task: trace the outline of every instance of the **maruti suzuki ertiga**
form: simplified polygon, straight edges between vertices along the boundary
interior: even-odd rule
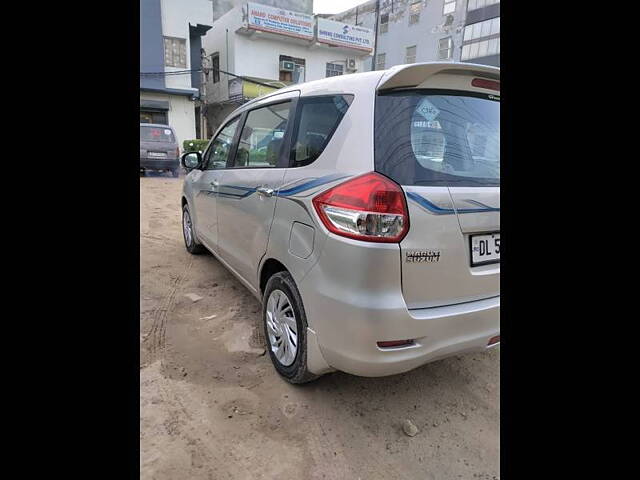
[[[181,159],[187,171],[182,198],[184,240],[189,253],[211,251],[262,303],[267,350],[277,371],[291,383],[302,383],[334,369],[361,376],[381,376],[405,372],[430,361],[466,351],[484,350],[499,345],[500,277],[500,75],[498,67],[454,63],[425,63],[399,66],[387,70],[333,77],[288,87],[244,104],[225,120],[202,155],[190,152]]]

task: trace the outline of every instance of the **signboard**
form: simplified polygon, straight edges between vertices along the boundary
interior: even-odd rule
[[[317,41],[326,44],[362,50],[368,52],[372,52],[374,47],[374,33],[371,29],[363,27],[346,24],[319,17],[317,19],[318,28],[317,33]]]
[[[229,81],[229,100],[241,103],[246,101],[272,92],[282,87],[277,86],[269,87],[251,82],[252,81],[238,78],[235,78]]]
[[[247,28],[262,31],[300,38],[308,40],[313,40],[314,36],[314,17],[308,14],[281,9],[269,6],[252,3],[247,3]]]

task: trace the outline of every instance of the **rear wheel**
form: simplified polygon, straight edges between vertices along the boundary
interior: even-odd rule
[[[319,378],[307,370],[307,339],[306,334],[307,322],[304,309],[300,295],[293,279],[288,272],[280,272],[273,275],[267,283],[263,298],[263,317],[265,336],[268,351],[272,362],[275,368],[288,382],[296,384],[305,383]]]
[[[179,176],[179,171],[178,169],[175,169],[171,170],[171,173],[174,178],[180,177]]]
[[[205,252],[205,247],[198,243],[195,237],[193,225],[188,206],[186,203],[183,207],[183,218],[182,222],[183,226],[183,236],[185,243],[186,248],[189,253],[194,254],[200,254]]]

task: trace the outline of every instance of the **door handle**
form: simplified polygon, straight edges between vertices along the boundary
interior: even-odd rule
[[[256,190],[258,194],[266,197],[270,197],[273,195],[274,191],[274,189],[262,186],[263,187],[258,187]]]
[[[212,187],[212,190],[214,190],[219,186],[219,182],[216,180],[212,180],[214,181],[210,182],[210,186]]]

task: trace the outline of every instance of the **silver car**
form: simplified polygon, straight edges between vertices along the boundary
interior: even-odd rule
[[[385,70],[335,77],[291,86],[244,104],[225,120],[202,155],[192,152],[181,157],[187,172],[182,195],[183,231],[189,253],[212,252],[261,302],[267,349],[277,371],[289,382],[302,383],[334,370],[362,376],[382,376],[404,372],[434,360],[468,351],[482,351],[500,344],[500,181],[499,68],[450,62],[404,65]]]

